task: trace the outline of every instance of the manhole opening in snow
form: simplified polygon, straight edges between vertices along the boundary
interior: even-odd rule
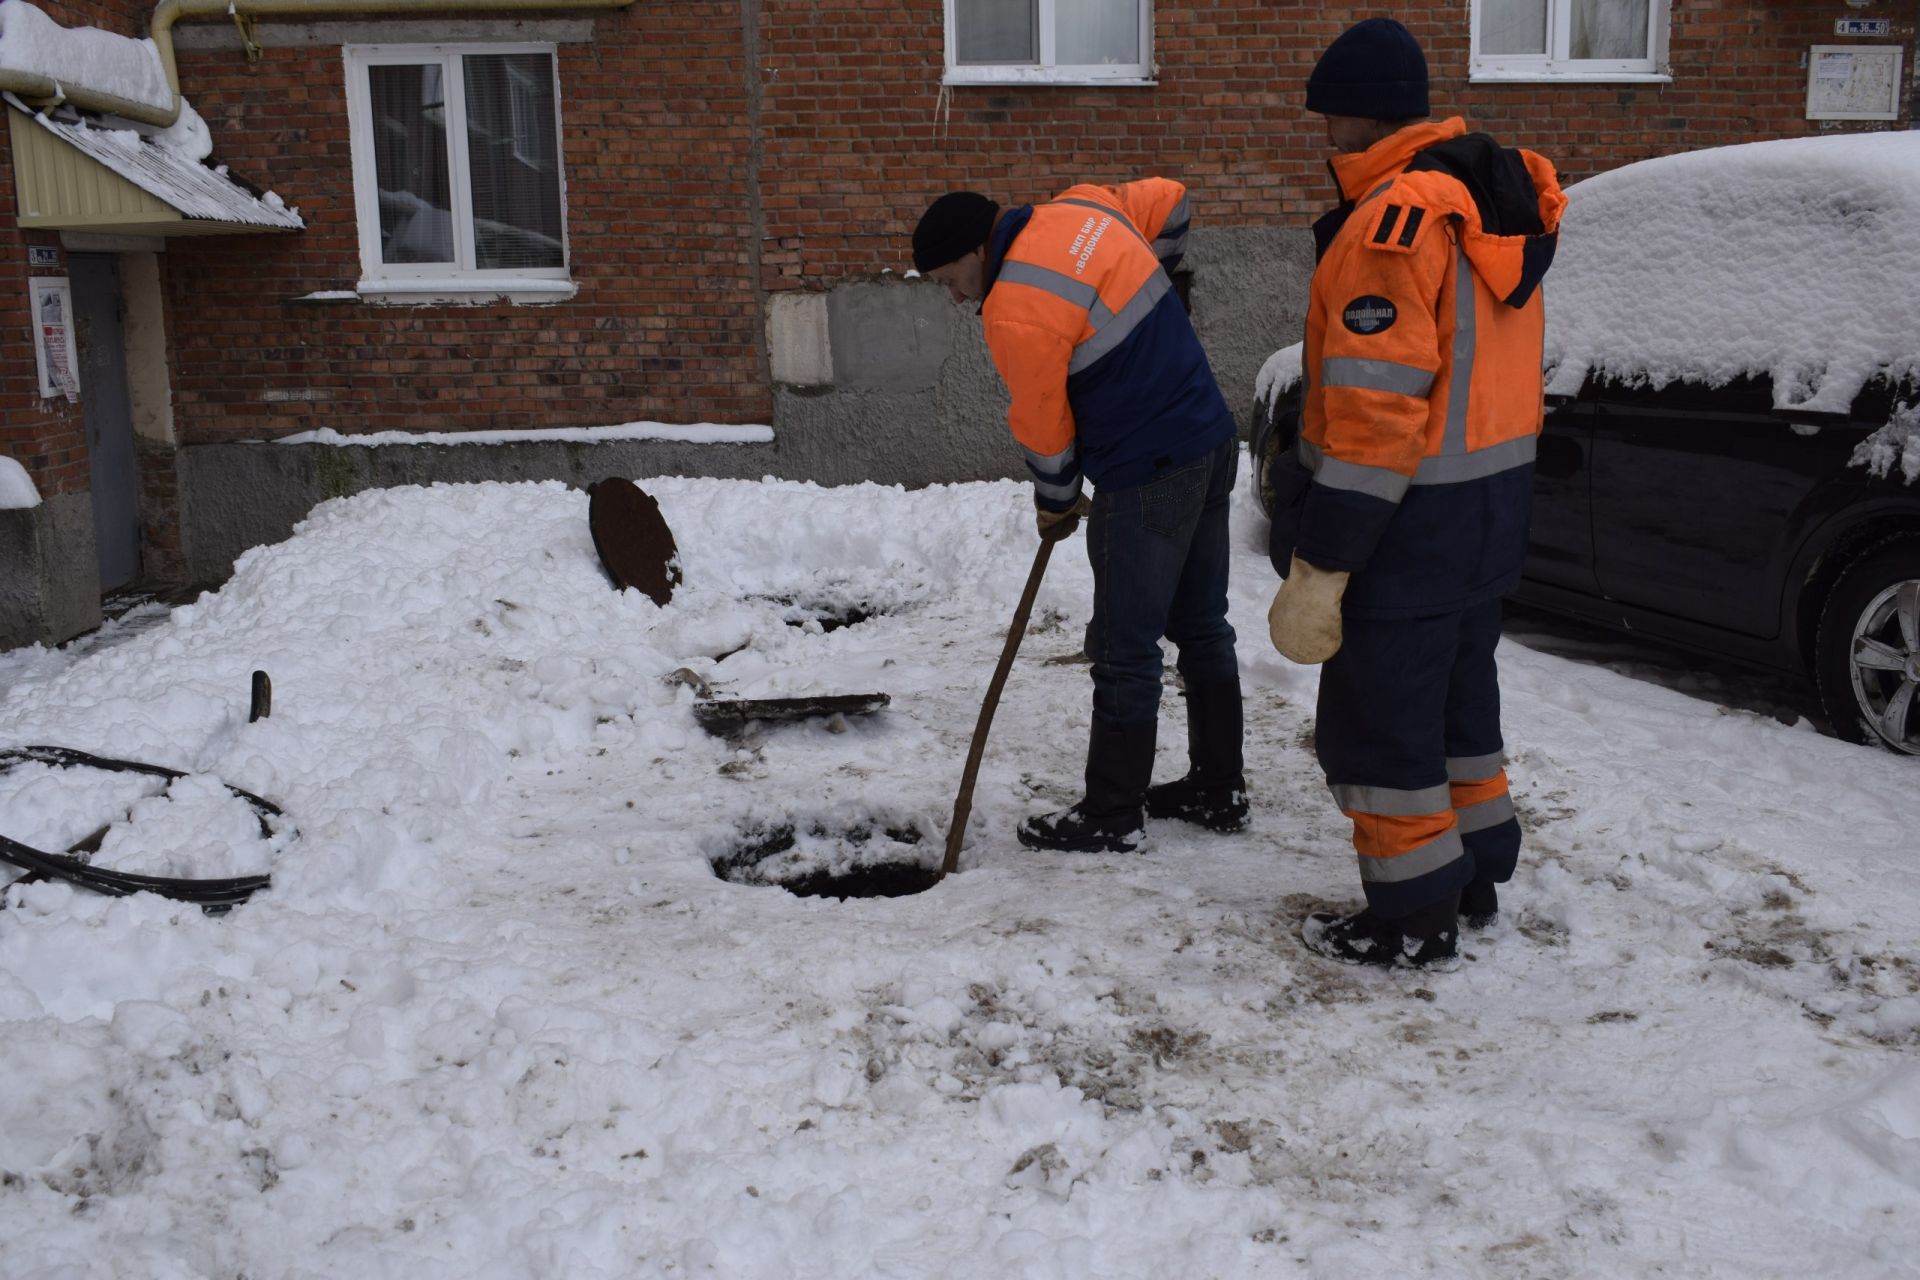
[[[798,826],[789,823],[743,829],[732,849],[710,860],[716,876],[731,883],[781,888],[800,897],[863,898],[908,896],[926,891],[941,879],[939,867],[926,865],[922,833],[912,826],[883,826],[859,823],[841,830],[816,821]]]
[[[816,629],[828,633],[889,615],[893,611],[884,603],[862,598],[851,599],[801,594],[763,596],[759,598],[782,609],[782,620],[786,625],[799,629]]]

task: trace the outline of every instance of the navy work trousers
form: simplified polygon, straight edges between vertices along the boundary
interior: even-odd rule
[[[1411,619],[1343,619],[1343,646],[1324,667],[1320,681],[1315,740],[1320,762],[1339,807],[1354,821],[1354,840],[1367,902],[1380,917],[1399,917],[1457,894],[1470,880],[1509,881],[1516,865],[1521,836],[1505,776],[1496,655],[1502,608],[1497,599],[1454,613]]]

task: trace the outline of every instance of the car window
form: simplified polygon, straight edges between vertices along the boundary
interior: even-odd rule
[[[1669,411],[1731,413],[1770,418],[1773,405],[1771,378],[1762,375],[1738,378],[1718,387],[1695,382],[1675,380],[1657,388],[1645,383],[1639,385],[1601,377],[1590,378],[1585,398],[1611,403]]]

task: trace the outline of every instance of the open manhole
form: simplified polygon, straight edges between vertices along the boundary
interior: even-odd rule
[[[883,603],[862,598],[848,600],[804,595],[766,595],[755,598],[780,607],[782,621],[788,626],[804,630],[816,624],[820,632],[829,633],[847,627],[856,626],[873,618],[886,616],[890,610]]]
[[[926,891],[941,879],[937,860],[930,866],[922,832],[913,826],[861,823],[842,829],[818,821],[802,824],[785,823],[743,829],[732,847],[710,861],[716,875],[731,883],[782,888],[800,897],[864,898],[908,896]]]

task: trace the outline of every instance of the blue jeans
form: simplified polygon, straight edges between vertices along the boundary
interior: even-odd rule
[[[1155,722],[1161,695],[1163,662],[1159,642],[1163,636],[1178,646],[1178,668],[1189,685],[1238,678],[1234,631],[1226,618],[1230,555],[1228,513],[1239,460],[1239,441],[1231,438],[1219,448],[1160,477],[1126,489],[1095,491],[1087,524],[1087,545],[1094,576],[1093,614],[1086,631],[1086,653],[1092,660],[1095,720],[1117,724]]]

